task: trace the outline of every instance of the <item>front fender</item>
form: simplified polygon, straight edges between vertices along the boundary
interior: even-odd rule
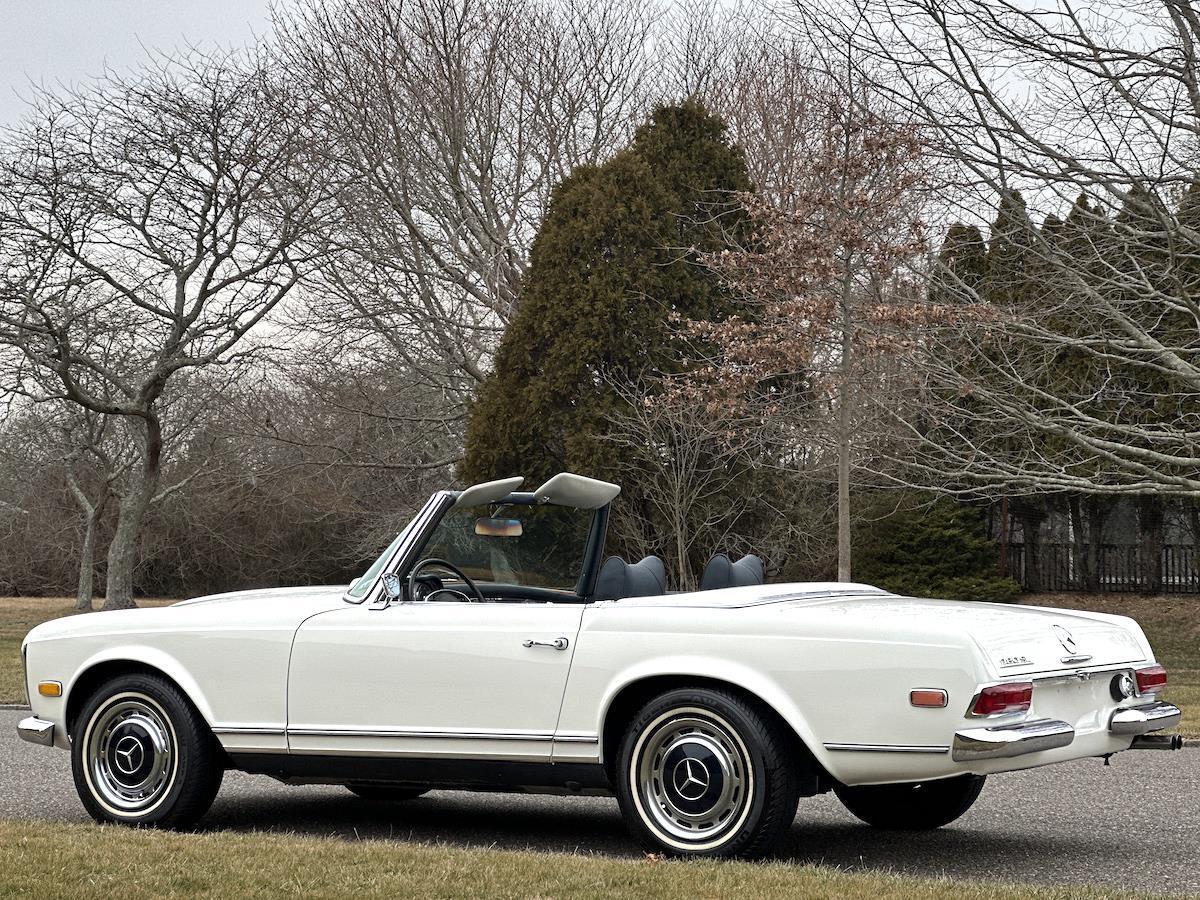
[[[207,696],[195,679],[187,669],[176,657],[160,648],[141,644],[132,643],[112,646],[96,651],[84,661],[64,688],[64,699],[69,708],[73,691],[81,681],[86,681],[88,673],[97,666],[112,662],[126,662],[154,669],[171,679],[185,694],[210,726],[214,724],[213,710]]]

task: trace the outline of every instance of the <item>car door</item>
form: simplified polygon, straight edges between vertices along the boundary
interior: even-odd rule
[[[548,761],[584,605],[580,603],[476,602],[406,602],[380,607],[354,606],[322,614],[306,621],[296,634],[289,673],[288,706],[288,742],[292,753],[486,759],[539,762]]]

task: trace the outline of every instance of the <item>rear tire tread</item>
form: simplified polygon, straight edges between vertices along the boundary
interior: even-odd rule
[[[946,779],[908,783],[860,786],[853,787],[838,784],[833,790],[844,806],[861,821],[880,829],[905,831],[930,830],[944,826],[956,820],[968,811],[978,798],[986,780],[985,776],[967,774]]]
[[[769,710],[733,691],[709,688],[671,690],[648,701],[631,721],[621,741],[616,768],[616,795],[630,829],[646,849],[675,856],[736,857],[746,859],[759,858],[771,852],[794,821],[799,801],[799,781],[796,769],[795,739]],[[659,843],[653,831],[641,820],[628,785],[634,745],[642,729],[656,718],[672,708],[689,706],[711,709],[734,724],[751,755],[751,762],[759,766],[754,777],[762,789],[753,801],[756,805],[741,828],[723,844],[710,850],[690,852]]]

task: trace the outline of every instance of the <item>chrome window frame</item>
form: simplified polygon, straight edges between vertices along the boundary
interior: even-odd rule
[[[381,597],[386,600],[386,595],[383,590],[383,577],[401,567],[416,546],[422,544],[428,534],[437,524],[459,495],[458,491],[438,491],[430,497],[402,532],[408,532],[378,572],[373,583],[361,597],[351,596],[349,586],[342,596],[343,601],[355,605],[378,606],[382,608],[388,606],[389,602],[380,603]]]

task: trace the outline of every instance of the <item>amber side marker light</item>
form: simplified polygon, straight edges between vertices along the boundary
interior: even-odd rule
[[[38,683],[38,692],[41,696],[50,697],[60,697],[62,694],[62,686],[61,682],[55,681],[44,681]]]
[[[912,706],[924,708],[945,708],[948,704],[948,693],[941,689],[915,689],[910,692],[910,702]]]

